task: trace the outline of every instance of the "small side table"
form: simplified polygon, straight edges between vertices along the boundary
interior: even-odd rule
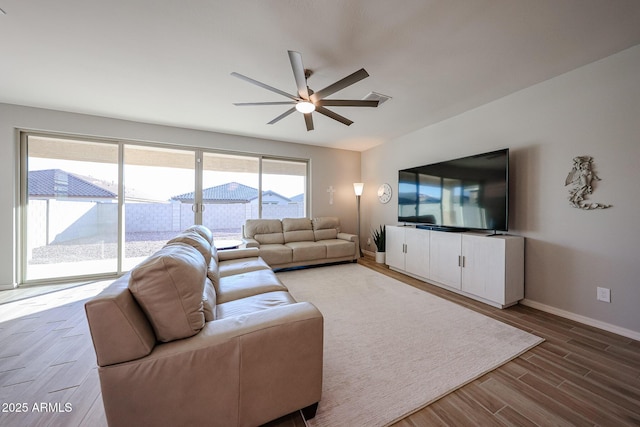
[[[241,240],[233,239],[225,239],[215,240],[214,238],[214,246],[215,246],[217,250],[221,250],[236,249],[243,243]]]

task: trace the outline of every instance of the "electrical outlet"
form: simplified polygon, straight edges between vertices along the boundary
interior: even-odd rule
[[[371,239],[370,236],[367,240],[367,245],[370,246],[372,242],[371,243]]]
[[[609,288],[597,287],[597,300],[600,301],[610,303],[611,301],[611,293]]]

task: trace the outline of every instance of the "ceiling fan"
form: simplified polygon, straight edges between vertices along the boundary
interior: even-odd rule
[[[342,123],[348,126],[354,122],[326,108],[326,106],[340,107],[344,106],[353,107],[378,107],[379,100],[355,100],[325,99],[330,95],[358,82],[370,75],[363,68],[336,82],[320,90],[315,92],[308,87],[307,80],[313,72],[304,68],[301,53],[294,51],[288,51],[289,56],[297,89],[297,95],[293,95],[243,75],[235,72],[231,72],[231,75],[263,88],[291,99],[290,101],[233,103],[237,106],[282,105],[294,105],[290,109],[267,123],[274,124],[297,110],[304,115],[307,131],[314,130],[312,112],[317,112]]]

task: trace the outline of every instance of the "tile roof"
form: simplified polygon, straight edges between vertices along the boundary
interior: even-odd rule
[[[203,190],[203,201],[207,201],[211,200],[233,202],[247,202],[257,198],[258,196],[258,190],[254,188],[235,182],[231,182],[224,184],[207,188]],[[175,196],[170,199],[184,202],[193,201],[194,199],[194,192],[190,192]]]
[[[90,198],[100,198],[113,199],[118,198],[116,194],[90,182],[85,179],[78,176],[59,169],[49,169],[47,170],[29,171],[28,176],[28,189],[30,197],[46,197],[50,198],[61,197]]]
[[[203,202],[214,201],[219,202],[223,201],[227,202],[246,203],[258,198],[258,189],[235,182],[232,182],[208,188],[203,190]],[[184,202],[193,202],[194,198],[194,192],[177,195],[170,199]],[[272,195],[289,202],[289,199],[271,190],[263,191],[263,196]]]

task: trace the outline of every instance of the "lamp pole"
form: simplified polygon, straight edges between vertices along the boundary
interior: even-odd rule
[[[362,258],[363,255],[361,247],[360,231],[360,202],[361,196],[363,191],[364,183],[353,183],[357,204],[357,231],[359,247],[359,254]]]

